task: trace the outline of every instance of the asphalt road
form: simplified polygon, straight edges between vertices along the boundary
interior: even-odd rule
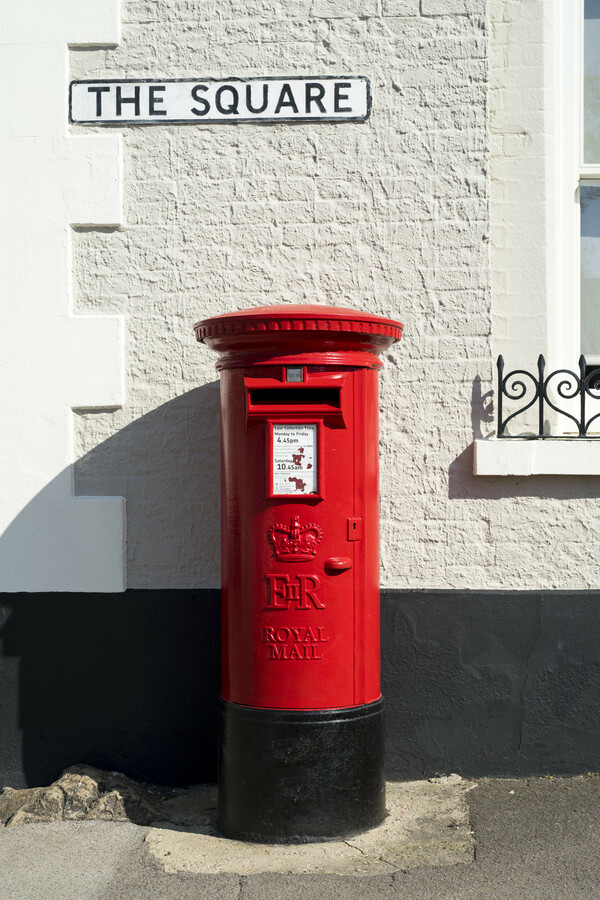
[[[97,822],[30,825],[0,831],[0,900],[161,900],[211,900],[216,897],[240,900],[295,900],[301,898],[399,898],[443,900],[519,900],[563,900],[600,898],[600,776],[566,778],[481,781],[467,796],[477,843],[476,860],[470,864],[436,868],[425,867],[379,877],[258,875],[244,877],[167,874],[147,852],[143,840],[148,829],[132,825]]]

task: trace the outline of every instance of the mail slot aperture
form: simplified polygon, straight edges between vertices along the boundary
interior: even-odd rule
[[[340,388],[285,387],[287,388],[258,388],[250,389],[250,408],[278,406],[295,407],[308,406],[325,410],[339,410],[341,405]]]
[[[344,371],[307,371],[302,382],[290,382],[287,377],[287,368],[281,369],[281,377],[272,377],[271,372],[267,372],[265,366],[264,377],[257,377],[254,373],[244,378],[247,412],[249,417],[267,419],[294,416],[305,422],[308,417],[316,417],[335,425],[335,419],[342,423],[347,409],[350,395],[348,389],[348,373]]]

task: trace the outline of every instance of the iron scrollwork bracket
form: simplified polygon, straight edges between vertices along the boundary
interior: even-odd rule
[[[501,354],[497,359],[498,379],[498,438],[514,438],[523,436],[506,434],[507,423],[521,416],[537,403],[537,432],[526,437],[542,439],[560,436],[547,433],[545,414],[549,409],[572,421],[577,430],[577,434],[569,434],[568,437],[592,437],[589,432],[591,424],[600,417],[600,411],[588,417],[586,406],[586,399],[600,400],[600,368],[593,368],[588,372],[589,367],[583,354],[578,360],[579,374],[569,369],[558,369],[546,375],[546,363],[543,355],[538,356],[537,367],[537,375],[523,369],[516,369],[504,375],[504,360]],[[504,399],[511,401],[528,400],[525,404],[504,417]],[[569,410],[562,408],[558,404],[562,400],[569,401]],[[578,406],[578,415],[574,411],[574,405]],[[556,383],[558,376],[563,377]],[[600,435],[593,435],[596,439]],[[578,404],[572,403],[578,400]]]

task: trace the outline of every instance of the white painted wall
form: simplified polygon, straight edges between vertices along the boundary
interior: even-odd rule
[[[131,0],[124,6],[121,42],[113,49],[73,49],[70,61],[72,78],[365,74],[373,80],[373,112],[368,124],[74,128],[68,141],[123,141],[124,227],[111,228],[119,219],[63,215],[83,225],[72,233],[74,321],[125,319],[127,332],[126,401],[110,396],[65,397],[63,411],[80,406],[73,418],[75,491],[109,510],[120,504],[108,495],[127,497],[127,584],[139,588],[213,587],[219,585],[218,389],[211,351],[195,343],[191,325],[199,318],[247,306],[281,302],[319,302],[353,306],[399,318],[406,326],[404,341],[386,356],[381,392],[382,585],[406,588],[580,588],[598,586],[600,567],[588,536],[597,526],[598,478],[563,476],[473,477],[473,438],[493,433],[489,402],[495,353],[503,352],[509,364],[529,364],[548,345],[555,278],[548,249],[555,242],[552,184],[555,81],[551,78],[554,0],[367,0],[343,4],[328,0],[274,0],[195,5],[183,0]],[[54,474],[39,474],[35,457],[29,509],[48,495]],[[107,355],[119,342],[106,341],[104,373],[119,369]],[[91,503],[63,493],[71,509]],[[118,523],[104,530],[121,547]],[[68,453],[56,469],[68,473]]]
[[[114,225],[121,219],[121,152],[119,135],[70,135],[65,103],[68,74],[68,45],[115,45],[121,33],[117,0],[62,0],[49,4],[34,0],[8,4],[3,12],[0,75],[4,88],[0,99],[2,195],[2,251],[0,255],[1,326],[0,335],[0,421],[0,588],[5,591],[122,590],[124,585],[123,549],[124,545],[123,501],[119,498],[74,498],[72,480],[74,407],[117,407],[124,396],[124,338],[122,318],[72,314],[71,226],[78,223]]]
[[[555,298],[554,266],[556,245],[554,232],[555,172],[555,91],[554,18],[557,9],[554,0],[529,0],[525,3],[508,0],[489,0],[490,37],[490,67],[489,100],[491,190],[490,194],[493,340],[494,356],[502,352],[508,369],[535,367],[538,355],[549,351],[550,308]]]

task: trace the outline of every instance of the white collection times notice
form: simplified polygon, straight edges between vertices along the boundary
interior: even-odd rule
[[[317,468],[317,424],[283,424],[273,426],[273,455],[272,462],[274,495],[313,494],[317,492],[318,475]]]

